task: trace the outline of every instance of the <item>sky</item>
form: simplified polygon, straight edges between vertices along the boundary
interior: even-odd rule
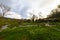
[[[4,4],[5,5],[9,6],[11,8],[11,11],[7,13],[11,13],[11,15],[9,15],[7,14],[6,17],[11,17],[11,18],[14,17],[19,19],[19,18],[30,18],[31,17],[31,13],[34,14],[34,15],[39,16],[39,12],[42,15],[42,18],[46,18],[48,14],[49,15],[50,14],[51,10],[55,9],[57,7],[57,5],[59,5],[60,4],[60,0],[0,0],[0,3]],[[14,13],[12,14],[12,13]],[[11,16],[12,15],[12,16]],[[16,16],[17,15],[17,16]]]

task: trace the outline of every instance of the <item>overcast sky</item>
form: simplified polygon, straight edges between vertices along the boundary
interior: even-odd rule
[[[41,12],[41,14],[43,17],[47,17],[45,16],[48,15],[52,9],[56,8],[58,4],[59,5],[60,4],[60,0],[0,0],[0,3],[2,3],[10,7],[11,7],[11,11],[15,12],[15,14],[22,15],[20,16],[26,18],[31,15],[28,13],[33,13],[34,14],[38,16],[38,13]],[[34,10],[34,13],[33,12]],[[16,16],[15,15],[15,17],[16,17]]]

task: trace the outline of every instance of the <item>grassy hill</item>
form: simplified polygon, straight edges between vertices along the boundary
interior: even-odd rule
[[[15,19],[5,18],[4,17],[0,17],[0,27],[1,27],[5,25],[13,26],[17,26],[19,21],[20,20]]]

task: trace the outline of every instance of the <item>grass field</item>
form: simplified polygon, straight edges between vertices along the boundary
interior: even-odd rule
[[[1,32],[0,33],[0,40],[60,40],[60,31],[54,29],[50,27],[42,26],[38,26],[40,27],[36,26],[34,27],[24,27],[18,28],[18,27],[10,29],[11,28],[8,28],[4,30]]]
[[[24,22],[26,23],[20,23],[20,25],[17,21],[17,20],[12,21],[9,19],[7,19],[7,20],[3,18],[3,19],[4,20],[0,19],[0,27],[4,25],[9,24],[11,25],[7,26],[9,27],[5,29],[0,32],[0,40],[60,40],[60,27],[59,23],[55,23],[55,24],[51,26],[47,26],[43,25],[47,23],[34,23],[30,22],[32,23]],[[51,24],[51,23],[50,22],[50,24]],[[0,29],[1,29],[2,28],[0,28]]]

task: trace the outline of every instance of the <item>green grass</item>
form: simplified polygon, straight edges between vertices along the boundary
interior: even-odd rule
[[[3,40],[60,40],[60,31],[54,30],[53,28],[45,27],[47,26],[42,27],[44,26],[39,27],[35,26],[37,27],[25,27],[17,28],[19,27],[11,29],[9,28],[1,32],[0,33],[0,39]]]
[[[46,23],[37,23],[29,22],[31,23],[25,22],[21,23],[20,24],[18,20],[13,20],[4,18],[0,18],[0,27],[4,25],[9,24],[8,28],[0,32],[0,40],[60,40],[60,31],[59,32],[60,29],[60,25],[58,25],[58,23],[53,24],[57,26],[51,26],[51,27],[43,25]],[[17,27],[20,25],[21,26],[26,26],[24,27]],[[32,26],[26,27],[28,26],[26,25],[34,25]],[[59,30],[55,30],[58,29],[59,29]],[[51,22],[51,24],[52,24],[52,23]]]

